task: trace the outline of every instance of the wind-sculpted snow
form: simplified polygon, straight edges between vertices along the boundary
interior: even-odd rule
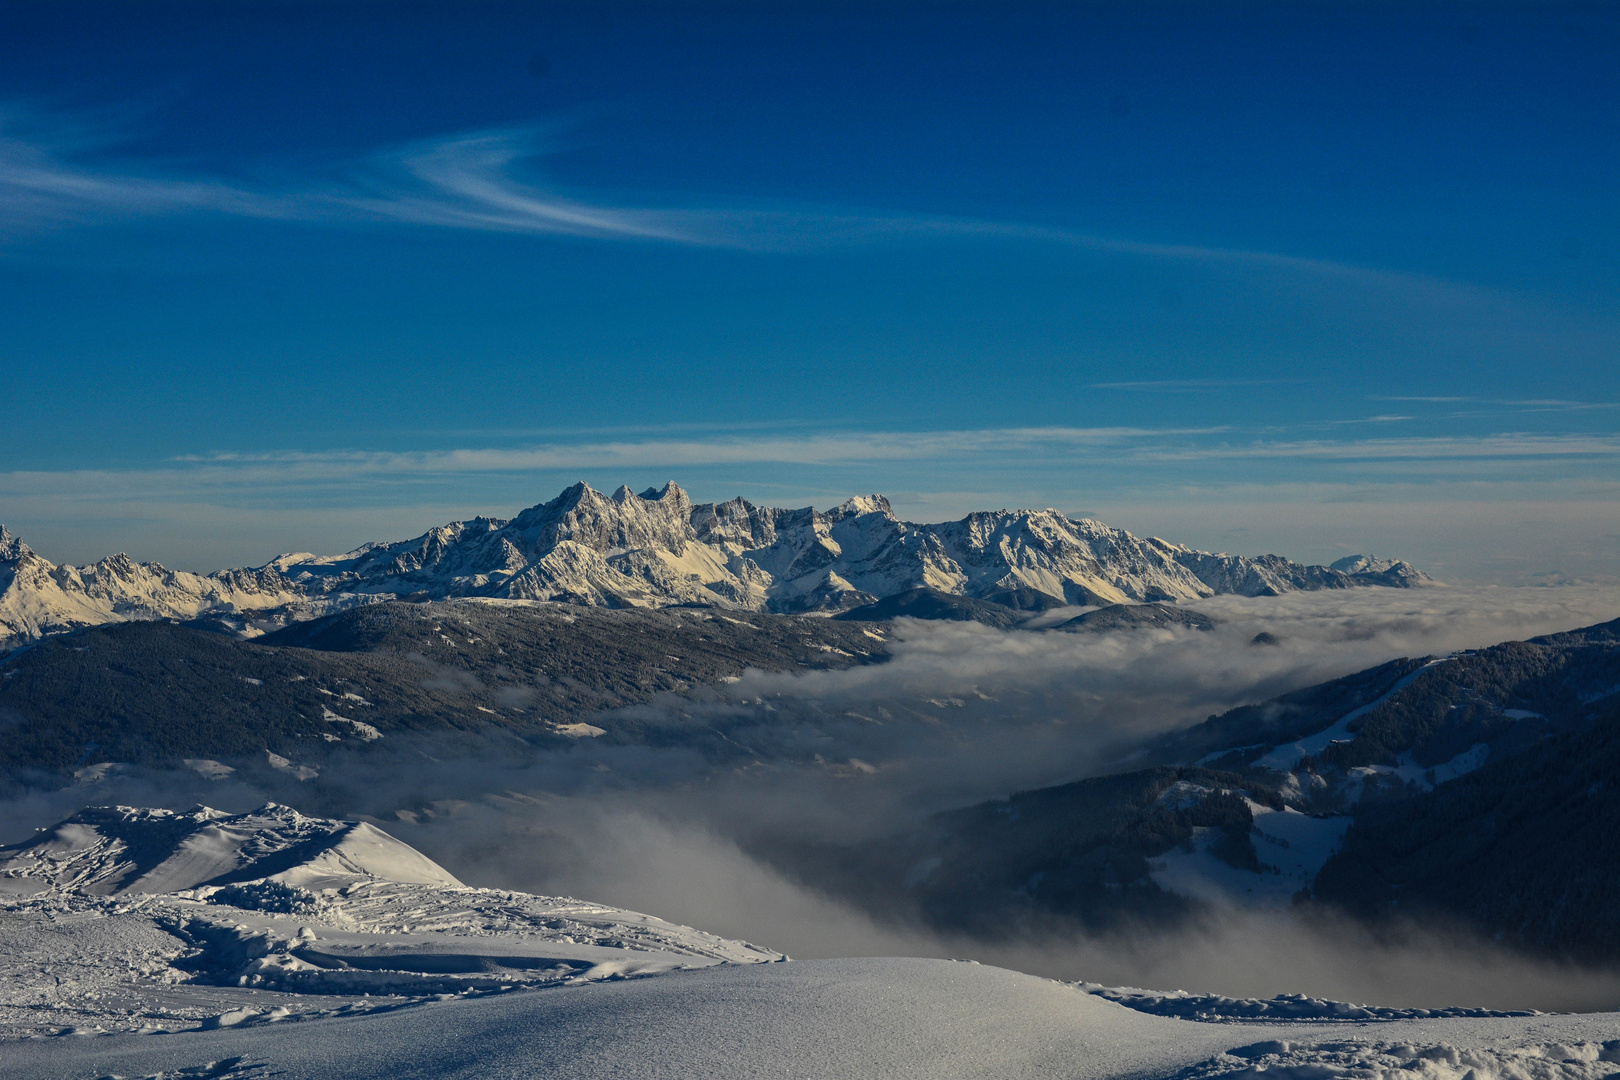
[[[440,995],[465,995],[627,978],[722,963],[757,963],[783,959],[780,954],[625,910],[566,898],[466,887],[426,857],[369,824],[308,817],[273,803],[249,814],[226,815],[202,806],[188,813],[125,807],[90,808],[28,843],[0,850],[0,987],[0,1036],[57,1033],[66,1029],[148,1031],[248,1025],[349,1010],[345,997],[368,997],[383,1006]]]
[[[697,505],[674,483],[636,495],[623,487],[608,497],[581,483],[509,520],[480,518],[438,526],[411,540],[368,544],[339,556],[285,554],[260,567],[198,576],[117,555],[85,568],[52,565],[0,527],[0,649],[80,626],[135,619],[209,619],[248,636],[360,603],[399,596],[438,599],[473,596],[613,607],[692,605],[785,612],[846,610],[921,587],[972,598],[1004,598],[1029,589],[1069,605],[1188,600],[1224,593],[1256,596],[1328,588],[1416,585],[1428,580],[1408,563],[1358,557],[1345,570],[1296,564],[1273,554],[1252,558],[1207,553],[1048,510],[987,510],[944,525],[900,521],[881,495],[853,498],[831,510],[762,508],[743,500]]]

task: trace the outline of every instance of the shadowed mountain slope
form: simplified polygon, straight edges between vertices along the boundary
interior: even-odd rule
[[[745,668],[808,670],[867,662],[886,656],[882,635],[856,623],[756,613],[745,620],[706,610],[621,611],[553,605],[471,600],[435,603],[372,605],[297,625],[252,642],[162,622],[115,624],[48,639],[0,663],[0,761],[9,775],[32,769],[55,775],[111,762],[153,764],[191,759],[312,760],[328,749],[378,747],[396,733],[511,732],[561,745],[582,734],[638,743],[657,734],[628,720],[610,730],[580,722],[599,713],[738,676]]]

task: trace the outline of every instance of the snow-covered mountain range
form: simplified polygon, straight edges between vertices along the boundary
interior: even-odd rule
[[[445,524],[411,540],[366,545],[341,555],[286,554],[262,566],[203,575],[174,571],[119,554],[85,567],[54,566],[0,526],[0,649],[52,633],[112,621],[216,615],[236,618],[244,631],[310,618],[344,606],[399,597],[426,599],[477,596],[613,607],[691,605],[782,612],[835,612],[924,586],[952,594],[995,600],[1030,589],[1070,604],[1191,600],[1216,594],[1273,595],[1303,589],[1415,585],[1429,580],[1410,563],[1353,556],[1330,567],[1302,565],[1272,554],[1252,558],[1204,552],[1045,509],[985,511],[939,525],[900,521],[882,495],[856,497],[827,512],[757,506],[743,499],[695,505],[674,482],[636,494],[623,487],[608,497],[580,483],[508,520],[481,518]]]

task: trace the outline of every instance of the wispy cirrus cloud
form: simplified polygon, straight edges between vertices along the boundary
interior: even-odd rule
[[[1221,434],[1225,428],[1024,427],[932,432],[811,432],[781,436],[724,432],[700,436],[566,440],[517,446],[398,451],[353,449],[188,455],[125,470],[0,471],[0,521],[7,502],[44,499],[64,503],[122,502],[130,499],[308,501],[330,492],[358,497],[358,492],[399,491],[471,478],[645,474],[650,468],[665,479],[682,470],[809,469],[956,469],[996,462],[1058,462],[1133,455],[1129,448]]]
[[[1089,383],[1087,389],[1094,389],[1170,393],[1195,393],[1212,392],[1232,388],[1297,384],[1306,381],[1298,379],[1170,379]]]
[[[1557,412],[1574,411],[1612,410],[1620,407],[1620,402],[1604,401],[1585,401],[1550,399],[1520,399],[1503,401],[1502,404],[1518,407],[1528,411],[1553,411]]]
[[[1487,398],[1463,396],[1369,396],[1364,400],[1381,402],[1468,405],[1492,407],[1519,412],[1546,412],[1551,413],[1605,411],[1620,409],[1620,402],[1612,401],[1549,398]],[[1479,415],[1476,413],[1459,413],[1458,415]]]
[[[0,225],[15,232],[71,222],[103,222],[199,212],[310,223],[387,222],[468,229],[700,243],[717,242],[678,227],[664,212],[589,205],[516,180],[508,172],[515,162],[537,156],[541,150],[534,131],[475,133],[376,153],[348,169],[349,179],[254,184],[217,177],[178,174],[177,169],[108,156],[112,134],[87,137],[81,125],[60,122],[12,106],[0,108]]]
[[[1620,464],[1620,435],[1600,434],[1571,434],[1504,433],[1478,436],[1446,436],[1344,440],[1259,440],[1247,443],[1144,449],[1143,454],[1162,461],[1214,459],[1310,459],[1344,461],[1404,460],[1408,461],[1497,460],[1613,459]]]
[[[1287,253],[1109,237],[1048,225],[945,216],[734,201],[725,206],[632,206],[564,192],[535,166],[559,149],[555,138],[537,126],[466,132],[378,150],[316,178],[256,182],[206,175],[112,153],[120,142],[116,125],[103,124],[87,138],[88,124],[14,103],[0,103],[0,238],[65,223],[120,222],[152,217],[205,213],[313,224],[385,224],[760,251],[809,250],[897,239],[982,239],[1052,244],[1099,253],[1205,265],[1267,269],[1402,289],[1405,295],[1475,296],[1475,289],[1416,275]],[[1173,381],[1096,384],[1099,389],[1177,389]],[[1182,391],[1216,388],[1194,381],[1181,384]]]
[[[485,231],[579,236],[605,239],[662,241],[709,246],[729,246],[701,217],[677,211],[597,205],[563,196],[540,185],[535,177],[518,178],[513,166],[540,157],[544,149],[535,130],[503,130],[471,133],[374,154],[369,191],[335,190],[325,194],[324,209],[337,216],[349,213],[384,221]]]
[[[202,211],[246,217],[293,218],[300,216],[297,198],[256,191],[215,179],[177,177],[126,167],[73,164],[63,156],[69,149],[85,150],[85,140],[58,134],[53,138],[41,137],[15,107],[0,108],[0,230],[18,232],[67,223]]]
[[[707,438],[654,438],[553,443],[511,448],[476,448],[422,451],[350,451],[199,455],[177,459],[166,467],[236,474],[312,479],[369,474],[381,476],[534,471],[564,469],[641,468],[651,465],[692,466],[789,463],[794,465],[825,466],[882,461],[949,461],[978,456],[1038,452],[1061,455],[1099,450],[1115,451],[1134,445],[1222,434],[1227,428],[1021,427],[951,431],[806,433],[794,436],[727,435]]]

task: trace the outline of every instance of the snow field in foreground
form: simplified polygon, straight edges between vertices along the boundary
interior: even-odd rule
[[[632,912],[571,899],[466,887],[418,852],[367,825],[308,817],[272,804],[245,815],[94,807],[0,854],[0,1074],[7,1078],[207,1077],[366,1078],[619,1077],[1018,1078],[1213,1080],[1603,1080],[1620,1072],[1620,1015],[1422,1015],[1294,997],[1254,1001],[1064,984],[974,963],[902,958],[788,962],[778,953]]]
[[[160,1036],[37,1039],[5,1045],[6,1074],[22,1079],[195,1075],[398,1080],[545,1076],[560,1079],[609,1076],[634,1079],[771,1077],[836,1078],[893,1077],[1097,1080],[1158,1077],[1197,1080],[1238,1076],[1299,1080],[1597,1080],[1620,1071],[1620,1017],[1613,1014],[1393,1021],[1353,1024],[1211,1024],[1146,1015],[1069,986],[996,968],[948,961],[884,958],[719,966],[647,979],[441,1001],[361,1016]]]

